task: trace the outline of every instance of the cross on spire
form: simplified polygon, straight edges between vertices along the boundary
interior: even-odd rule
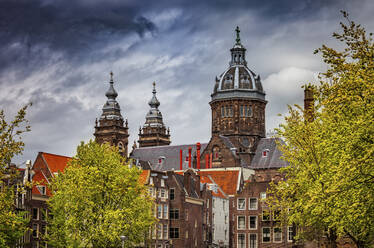
[[[236,32],[236,44],[240,44],[240,30],[238,26],[237,26],[235,30]]]
[[[110,75],[110,81],[113,82],[113,72],[111,70]]]

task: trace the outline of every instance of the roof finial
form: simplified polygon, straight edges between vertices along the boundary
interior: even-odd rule
[[[113,80],[113,72],[111,70],[110,75],[110,81],[112,84]]]
[[[153,83],[152,86],[153,84],[153,89],[152,93],[155,94],[156,92],[156,87],[155,89],[156,83],[154,81]]]
[[[240,44],[240,30],[238,26],[237,26],[235,30],[236,32],[236,44]]]

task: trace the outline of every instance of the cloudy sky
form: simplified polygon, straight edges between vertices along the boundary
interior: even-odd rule
[[[247,49],[248,67],[261,76],[267,96],[266,125],[267,130],[277,127],[282,120],[278,115],[286,112],[288,104],[301,103],[303,94],[300,86],[307,82],[315,82],[319,72],[327,70],[319,55],[313,55],[313,50],[324,44],[337,48],[337,44],[331,37],[332,32],[339,31],[339,22],[343,20],[339,10],[347,10],[353,20],[362,24],[370,31],[374,31],[374,2],[369,0],[344,1],[312,0],[239,0],[235,1],[169,0],[146,1],[140,0],[81,0],[77,1],[55,0],[0,0],[0,109],[4,109],[7,116],[12,117],[22,105],[32,101],[33,105],[28,111],[27,118],[31,121],[32,131],[23,137],[26,145],[24,154],[15,159],[18,164],[27,159],[34,160],[38,151],[48,152],[72,156],[79,142],[93,139],[94,119],[100,116],[102,107],[106,100],[105,93],[108,87],[109,72],[113,70],[116,89],[123,116],[128,119],[130,130],[129,146],[137,139],[138,127],[144,123],[152,88],[152,82],[156,80],[158,93],[165,124],[171,128],[172,144],[209,142],[211,121],[209,103],[215,76],[221,74],[228,66],[230,49],[234,43],[234,30],[237,25],[241,28],[242,43]]]

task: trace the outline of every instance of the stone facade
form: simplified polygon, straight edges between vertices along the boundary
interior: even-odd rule
[[[148,103],[150,107],[151,107],[146,116],[146,121],[142,128],[139,128],[139,138],[138,142],[140,147],[159,146],[169,145],[171,143],[170,138],[170,131],[168,127],[166,130],[165,124],[164,126],[162,115],[158,108],[160,104],[156,96],[156,92],[155,83],[153,83],[153,92],[152,90],[153,95],[152,99]]]
[[[110,86],[106,94],[108,99],[104,105],[102,114],[98,122],[96,118],[95,126],[95,130],[94,134],[96,142],[101,144],[103,143],[107,143],[114,146],[118,146],[121,155],[127,157],[128,155],[128,120],[124,121],[123,116],[122,118],[120,107],[116,99],[118,95],[113,86],[113,73],[111,73]]]

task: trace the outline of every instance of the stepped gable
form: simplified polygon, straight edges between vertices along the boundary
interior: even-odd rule
[[[161,146],[145,147],[137,148],[132,152],[131,157],[136,160],[147,161],[151,164],[152,169],[155,169],[163,171],[172,170],[180,170],[180,150],[184,151],[182,157],[184,161],[188,154],[188,150],[190,146],[192,149],[192,155],[196,154],[196,144],[187,144],[185,145],[179,145],[171,146],[167,145],[165,146]],[[207,144],[203,143],[201,146],[201,151],[203,151]]]
[[[275,169],[282,168],[288,166],[287,162],[281,159],[282,154],[281,152],[277,147],[277,142],[283,143],[285,142],[278,138],[262,138],[259,142],[256,151],[255,155],[251,163],[249,168],[252,169]],[[265,153],[267,153],[266,155],[265,157]]]

